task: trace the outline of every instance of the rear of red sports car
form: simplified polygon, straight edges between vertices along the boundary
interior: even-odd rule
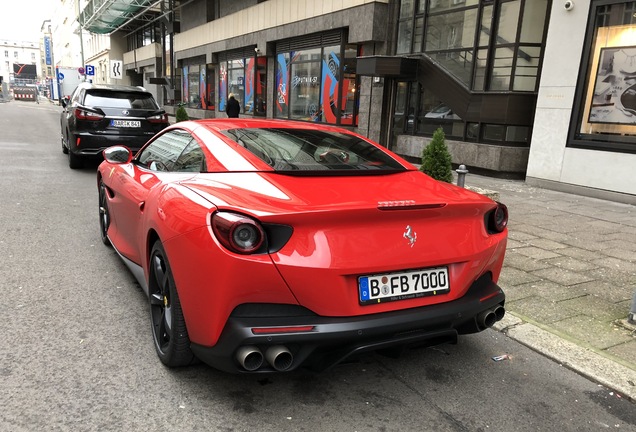
[[[335,142],[319,145],[313,140],[339,136],[345,132],[323,135],[318,128],[311,134],[281,127],[272,129],[280,141],[256,129],[238,129],[209,125],[192,133],[203,142],[212,138],[252,163],[255,169],[199,174],[168,188],[155,204],[163,214],[163,243],[177,290],[193,354],[218,369],[233,372],[261,372],[293,370],[302,366],[323,369],[368,351],[385,350],[456,342],[458,335],[482,331],[503,317],[505,296],[497,284],[505,253],[507,212],[505,206],[465,189],[432,180],[396,156],[364,143],[361,137],[345,134],[353,142],[343,146]],[[281,146],[274,152],[266,145],[285,140],[308,142],[307,149]]]

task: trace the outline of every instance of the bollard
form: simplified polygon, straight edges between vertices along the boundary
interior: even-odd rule
[[[461,164],[456,171],[458,174],[457,182],[457,186],[461,187],[465,187],[465,177],[468,172],[469,172],[464,164]]]
[[[636,292],[635,290],[633,297],[630,311],[627,319],[628,323],[636,325]]]

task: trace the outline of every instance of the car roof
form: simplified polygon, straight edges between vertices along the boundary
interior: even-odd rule
[[[84,82],[86,83],[81,83],[77,86],[81,89],[92,90],[123,91],[132,92],[149,93],[145,88],[138,86],[113,85],[111,84],[100,84],[88,83]]]

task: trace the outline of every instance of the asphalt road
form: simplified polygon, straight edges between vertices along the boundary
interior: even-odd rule
[[[70,170],[61,149],[59,134],[59,107],[46,103],[0,102],[0,291],[3,299],[0,310],[0,431],[453,431],[561,431],[636,430],[636,404],[534,352],[493,330],[461,338],[458,345],[406,352],[399,360],[373,355],[319,374],[304,371],[275,375],[228,375],[202,365],[172,371],[162,366],[155,354],[150,333],[147,300],[113,250],[101,245],[98,228],[97,194],[94,163],[83,170]],[[507,354],[510,358],[493,362],[492,356]]]

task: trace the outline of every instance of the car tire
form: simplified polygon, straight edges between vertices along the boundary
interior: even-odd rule
[[[61,139],[62,153],[64,154],[68,154],[69,150],[67,146],[65,146],[64,137],[64,136],[62,133]]]
[[[176,286],[166,254],[161,242],[157,241],[154,245],[150,257],[149,282],[148,286],[149,291],[150,314],[153,339],[157,354],[162,363],[169,367],[185,366],[195,362],[195,357],[190,348],[190,342]]]
[[[104,183],[100,180],[99,187],[99,216],[100,232],[101,240],[105,245],[110,246],[111,244],[107,234],[110,223],[110,217],[106,189]]]

